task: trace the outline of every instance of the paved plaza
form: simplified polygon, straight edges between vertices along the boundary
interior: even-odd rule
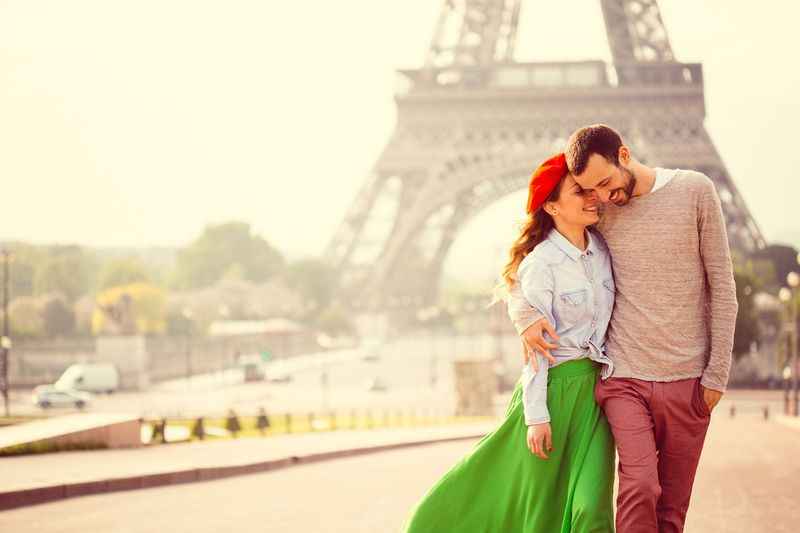
[[[0,513],[0,531],[77,533],[86,531],[131,533],[160,532],[274,531],[279,532],[395,532],[413,504],[441,474],[474,445],[474,440],[409,448],[292,467],[273,472],[200,483],[84,497],[12,510]],[[729,417],[731,399],[723,401],[715,413],[702,459],[687,525],[686,533],[796,532],[800,527],[800,426],[793,420],[782,420],[773,413],[766,422],[757,407],[763,404],[760,397],[750,403],[738,401],[736,418]]]

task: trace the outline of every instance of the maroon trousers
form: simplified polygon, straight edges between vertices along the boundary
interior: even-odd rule
[[[598,381],[595,391],[595,398],[604,411],[616,442],[619,464],[619,490],[617,502],[616,533],[678,533],[683,531],[693,483],[710,419],[710,412],[703,398],[699,377],[671,382],[655,382],[629,378],[612,378]]]

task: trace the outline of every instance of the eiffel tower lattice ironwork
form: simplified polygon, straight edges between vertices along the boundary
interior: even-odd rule
[[[421,306],[436,302],[443,261],[460,228],[478,212],[505,195],[526,188],[531,169],[547,156],[562,149],[569,134],[582,125],[605,122],[618,130],[640,160],[661,166],[700,170],[713,179],[721,198],[732,248],[745,255],[766,244],[704,126],[705,108],[702,64],[676,62],[656,0],[600,0],[613,63],[600,61],[520,63],[513,60],[521,0],[445,0],[426,59],[422,69],[399,71],[405,86],[396,96],[398,115],[395,131],[330,242],[325,255],[339,272],[340,296],[345,303],[368,309]]]

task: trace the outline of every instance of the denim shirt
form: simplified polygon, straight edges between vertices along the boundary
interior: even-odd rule
[[[554,228],[545,240],[537,246],[525,257],[518,267],[517,276],[521,291],[528,303],[547,319],[559,335],[558,348],[550,351],[556,360],[555,364],[550,363],[540,354],[536,354],[540,371],[534,371],[531,361],[523,367],[522,378],[523,408],[526,425],[550,422],[550,417],[547,405],[547,368],[567,361],[587,357],[602,364],[601,378],[606,380],[613,371],[613,364],[605,354],[605,337],[614,304],[615,288],[609,251],[602,237],[593,230],[587,231],[587,248],[582,252]]]

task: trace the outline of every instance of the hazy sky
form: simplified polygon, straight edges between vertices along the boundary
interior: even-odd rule
[[[421,65],[441,2],[437,0],[264,1],[134,0],[0,0],[0,168],[3,222],[0,238],[102,245],[174,245],[188,242],[209,222],[244,219],[279,248],[292,254],[320,254],[394,127],[394,69]],[[797,67],[799,3],[775,0],[754,3],[723,0],[661,0],[661,9],[677,59],[704,63],[709,130],[731,174],[768,239],[800,243],[800,222],[795,216],[799,187],[800,149],[796,143],[800,112],[800,71]],[[521,60],[610,58],[597,0],[524,1],[517,56]],[[523,192],[492,205],[462,231],[448,260],[447,270],[456,276],[485,266],[466,267],[477,248],[500,252],[512,235],[512,224],[522,216]]]

